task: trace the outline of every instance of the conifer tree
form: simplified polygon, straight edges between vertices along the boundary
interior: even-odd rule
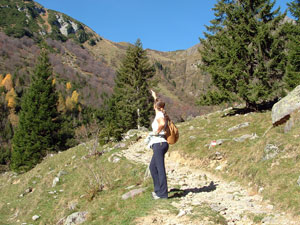
[[[291,90],[295,88],[296,86],[300,85],[300,0],[295,0],[288,4],[289,8],[289,10],[296,20],[296,23],[290,23],[286,24],[286,28],[288,33],[288,57],[287,70],[285,78],[285,81],[288,89]]]
[[[248,108],[256,109],[258,104],[274,100],[283,93],[283,83],[282,81],[285,70],[284,39],[282,36],[280,24],[286,14],[279,14],[279,8],[273,11],[272,10],[275,3],[268,0],[219,0],[213,9],[216,17],[207,28],[208,33],[204,33],[206,38],[200,40],[203,46],[200,51],[202,55],[202,62],[201,69],[212,76],[212,83],[217,89],[217,93],[211,96],[220,96],[221,99],[228,100],[235,100],[239,99],[245,101]]]
[[[151,95],[149,91],[149,84],[150,80],[154,75],[154,67],[150,65],[146,53],[143,49],[141,41],[138,39],[134,46],[130,46],[127,51],[126,56],[117,72],[115,83],[114,91],[112,96],[107,103],[106,115],[104,121],[106,128],[101,133],[105,136],[112,136],[117,139],[121,139],[121,134],[131,129],[137,128],[139,126],[149,127],[150,123],[150,117],[153,112],[153,104]]]
[[[52,69],[46,52],[42,51],[33,75],[31,84],[30,86],[22,98],[21,109],[19,116],[19,123],[14,135],[13,140],[11,163],[11,168],[16,171],[26,171],[34,167],[46,155],[47,151],[51,151],[55,149],[56,133],[59,129],[57,106],[57,94],[50,78],[52,74]]]

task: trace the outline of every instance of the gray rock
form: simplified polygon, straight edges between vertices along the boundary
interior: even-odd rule
[[[210,206],[212,210],[213,210],[217,212],[225,211],[228,209],[224,206],[220,204],[222,203],[216,204],[217,203],[212,203]]]
[[[131,189],[135,187],[135,185],[132,185],[125,188],[127,190]]]
[[[229,141],[231,139],[220,139],[216,141],[216,145],[220,145],[224,143],[225,141]]]
[[[188,138],[192,139],[196,139],[196,137],[195,136],[191,136]]]
[[[242,136],[237,138],[233,138],[234,141],[239,142],[243,142],[248,139],[254,140],[253,139],[257,138],[257,136],[258,135],[254,134],[249,135],[251,134],[246,134]]]
[[[144,192],[146,189],[147,188],[138,188],[140,189],[135,189],[128,192],[122,195],[122,199],[125,200],[131,197],[132,198],[137,195]]]
[[[300,175],[297,181],[298,186],[300,186]]]
[[[57,176],[59,178],[63,175],[69,174],[65,171],[63,170],[59,171],[59,172]]]
[[[272,217],[271,216],[267,216],[263,218],[261,222],[267,224],[271,223],[272,219]]]
[[[52,187],[55,187],[60,180],[58,177],[55,177],[53,180]]]
[[[272,121],[273,125],[278,125],[283,123],[288,120],[291,114],[296,110],[300,109],[300,85],[299,85],[285,97],[283,98],[272,107]]]
[[[217,160],[222,160],[223,158],[223,157],[222,153],[218,152],[215,152],[215,156],[214,159]]]
[[[188,213],[184,210],[180,209],[179,213],[178,213],[177,217],[181,217],[187,214]]]
[[[33,221],[35,221],[39,219],[41,217],[37,215],[34,215],[32,218]]]
[[[242,128],[248,127],[250,124],[249,122],[244,122],[246,123],[242,123],[228,129],[228,132],[232,132]]]
[[[295,123],[294,119],[292,118],[290,118],[286,123],[284,127],[284,133],[288,133],[293,127]]]
[[[264,154],[263,160],[267,160],[275,158],[278,153],[280,152],[279,148],[275,145],[271,144],[267,144],[264,150],[265,156]]]
[[[126,147],[126,144],[124,143],[118,143],[113,147],[116,148],[122,148]]]
[[[64,224],[65,225],[73,225],[80,224],[86,221],[87,216],[88,212],[76,212],[68,216]]]

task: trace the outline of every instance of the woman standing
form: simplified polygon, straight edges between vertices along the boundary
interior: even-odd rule
[[[165,160],[165,154],[168,150],[169,146],[166,140],[165,135],[165,130],[164,132],[167,117],[166,113],[164,109],[165,103],[159,99],[157,97],[155,92],[151,90],[154,99],[154,103],[155,117],[152,126],[153,133],[149,144],[153,151],[153,155],[149,166],[154,185],[154,192],[152,192],[153,199],[168,198],[168,189],[164,158]]]

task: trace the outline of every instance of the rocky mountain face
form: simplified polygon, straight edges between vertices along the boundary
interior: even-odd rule
[[[29,84],[31,72],[39,52],[41,40],[46,40],[50,53],[49,57],[54,70],[56,85],[63,94],[67,82],[72,82],[72,88],[78,91],[83,104],[98,108],[103,102],[103,95],[111,94],[114,84],[115,73],[130,43],[115,43],[101,37],[88,27],[76,20],[62,13],[47,9],[33,1],[3,0],[0,4],[0,74],[13,74],[14,82],[21,86]],[[157,84],[157,90],[166,102],[171,116],[178,120],[184,119],[191,115],[199,114],[200,110],[194,104],[197,97],[207,86],[209,77],[202,76],[197,66],[200,62],[201,57],[198,51],[199,44],[189,49],[169,52],[163,52],[147,49],[149,58],[156,68],[155,80]]]

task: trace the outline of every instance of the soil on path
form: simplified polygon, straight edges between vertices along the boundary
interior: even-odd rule
[[[178,153],[171,150],[169,154],[167,153],[165,159],[169,191],[169,199],[157,201],[169,201],[170,204],[177,209],[176,213],[167,209],[157,209],[147,216],[136,220],[136,223],[145,225],[150,224],[161,224],[177,225],[182,224],[186,225],[205,224],[225,224],[234,225],[263,224],[294,225],[299,225],[300,223],[286,213],[277,211],[268,201],[263,200],[262,196],[247,189],[234,182],[227,182],[208,172],[196,167],[197,163],[195,160],[182,158]],[[148,165],[152,156],[152,150],[145,149],[144,137],[127,149],[122,151],[123,156],[132,161]],[[208,210],[221,217],[223,221],[217,222],[217,220],[212,221],[210,217],[203,214],[201,217],[197,217],[199,208]]]

